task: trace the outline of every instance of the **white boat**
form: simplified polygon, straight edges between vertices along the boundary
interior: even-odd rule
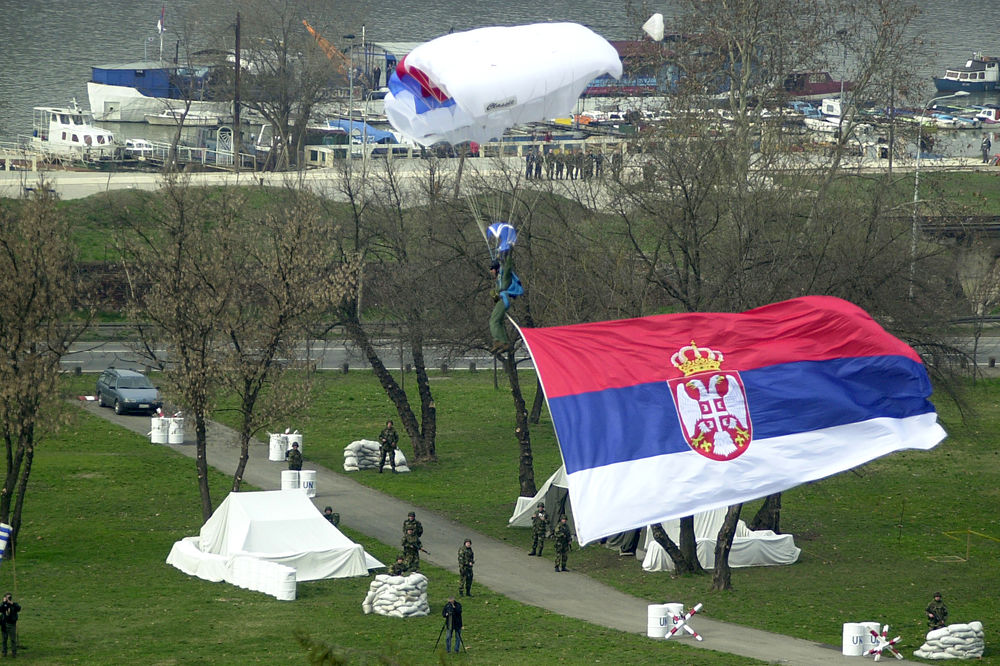
[[[804,117],[803,122],[807,128],[813,131],[824,133],[837,133],[840,129],[840,125],[839,121],[830,117]]]
[[[993,105],[985,105],[980,107],[975,117],[983,123],[991,124],[1000,123],[1000,107]]]
[[[156,60],[97,66],[92,67],[92,76],[87,85],[90,108],[97,120],[119,122],[146,122],[146,115],[157,115],[190,101],[189,114],[200,116],[227,116],[231,114],[232,101],[213,99],[216,68],[209,67],[187,67]]]
[[[222,124],[223,118],[218,115],[213,114],[197,113],[189,111],[185,113],[184,109],[169,109],[157,114],[146,114],[144,118],[146,122],[152,125],[165,125],[174,126],[181,124],[188,127],[203,126],[214,126]]]
[[[57,158],[90,161],[114,159],[120,156],[122,146],[117,142],[113,132],[92,125],[92,115],[81,110],[74,99],[69,107],[34,107],[31,143],[37,150]]]

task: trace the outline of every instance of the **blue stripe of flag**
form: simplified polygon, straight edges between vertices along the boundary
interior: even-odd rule
[[[900,355],[788,363],[739,372],[746,389],[754,440],[794,434],[882,417],[901,418],[933,412],[935,408],[927,399],[932,391],[924,366]],[[548,401],[562,450],[567,473],[665,454],[691,451],[684,438],[667,381],[561,397]]]

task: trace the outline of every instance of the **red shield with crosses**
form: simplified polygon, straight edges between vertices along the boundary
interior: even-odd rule
[[[705,348],[699,348],[693,343],[683,349],[671,359],[675,366],[684,373],[683,377],[669,379],[668,383],[684,436],[692,450],[710,459],[718,461],[732,460],[746,451],[752,439],[752,426],[744,385],[738,372],[721,370],[723,353]]]

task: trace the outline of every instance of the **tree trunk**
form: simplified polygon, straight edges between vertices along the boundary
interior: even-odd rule
[[[19,531],[22,523],[22,515],[25,497],[33,459],[33,442],[24,446],[23,467],[20,466],[20,477],[17,484],[16,497],[13,514],[10,518],[11,532],[9,539],[8,550],[12,559],[16,556],[16,549]]]
[[[234,473],[233,478],[232,492],[239,492],[249,455],[250,427],[250,412],[245,402],[244,402],[242,427],[240,429],[240,456],[237,467]]]
[[[731,582],[731,570],[728,559],[736,529],[740,516],[742,504],[735,504],[728,508],[726,516],[717,536],[715,551],[715,563],[711,590],[716,591],[728,590],[732,589]]]
[[[698,558],[697,547],[697,543],[694,530],[694,516],[688,516],[680,518],[680,541],[679,548],[687,563],[688,571],[692,573],[704,573],[704,570]]]
[[[671,559],[674,565],[675,572],[682,573],[690,573],[694,572],[688,561],[677,546],[665,531],[660,523],[656,523],[650,526],[652,535],[654,539],[664,550]]]
[[[205,413],[198,409],[195,413],[196,437],[196,467],[200,496],[203,521],[207,521],[211,516],[213,512],[208,475],[207,452],[207,429]]]
[[[347,335],[361,348],[381,385],[396,408],[399,419],[411,440],[416,460],[421,460],[420,454],[425,448],[423,444],[421,432],[416,418],[410,406],[405,392],[399,385],[379,357],[367,334],[358,320],[354,312],[346,313],[344,325]]]
[[[515,408],[515,432],[517,436],[519,445],[519,473],[520,497],[533,497],[537,491],[534,478],[533,463],[533,456],[531,448],[528,416],[524,399],[520,387],[516,364],[513,351],[502,356],[504,368],[509,380]]]
[[[529,422],[534,425],[539,424],[543,403],[544,405],[544,395],[542,385],[540,379],[538,379],[536,385],[536,391],[531,412],[529,418]]]
[[[416,443],[414,449],[414,454],[417,460],[428,461],[436,461],[436,408],[430,388],[423,351],[423,337],[419,330],[419,325],[411,327],[411,355],[413,360],[419,396],[421,402],[420,451],[416,451]]]
[[[749,527],[752,530],[771,530],[776,533],[780,533],[781,493],[776,493],[766,497],[765,501],[753,518]]]

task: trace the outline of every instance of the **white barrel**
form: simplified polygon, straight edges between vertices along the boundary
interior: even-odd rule
[[[176,417],[164,420],[169,421],[168,440],[168,444],[183,444],[184,440],[184,419],[179,417]]]
[[[859,623],[843,623],[842,646],[842,654],[846,656],[863,656],[865,640],[863,633],[866,629]]]
[[[156,444],[164,444],[168,443],[169,427],[169,422],[171,419],[155,416],[151,418],[151,432],[150,430],[151,443]]]
[[[667,627],[668,633],[676,624],[673,620],[674,617],[681,618],[684,614],[684,604],[680,603],[667,603],[665,605],[670,622]],[[679,637],[682,635],[689,635],[685,632],[680,633],[676,633],[674,637]]]
[[[297,470],[283,470],[281,473],[281,490],[296,490],[300,489],[300,472]]]
[[[870,650],[878,647],[880,643],[880,633],[881,627],[879,622],[869,621],[860,623],[862,627],[864,642],[862,648],[862,656]],[[874,636],[871,631],[875,632]]]
[[[269,437],[269,461],[284,461],[286,449],[285,440],[284,441],[285,435],[277,433],[272,433]]]
[[[297,443],[300,453],[304,452],[303,451],[303,434],[295,432],[290,434],[284,435],[287,440],[287,449],[291,449],[293,443]]]
[[[651,638],[665,638],[673,624],[666,604],[650,604],[648,607],[648,615],[647,636]]]
[[[316,470],[301,470],[299,473],[300,488],[306,492],[307,497],[311,498],[316,496]]]

